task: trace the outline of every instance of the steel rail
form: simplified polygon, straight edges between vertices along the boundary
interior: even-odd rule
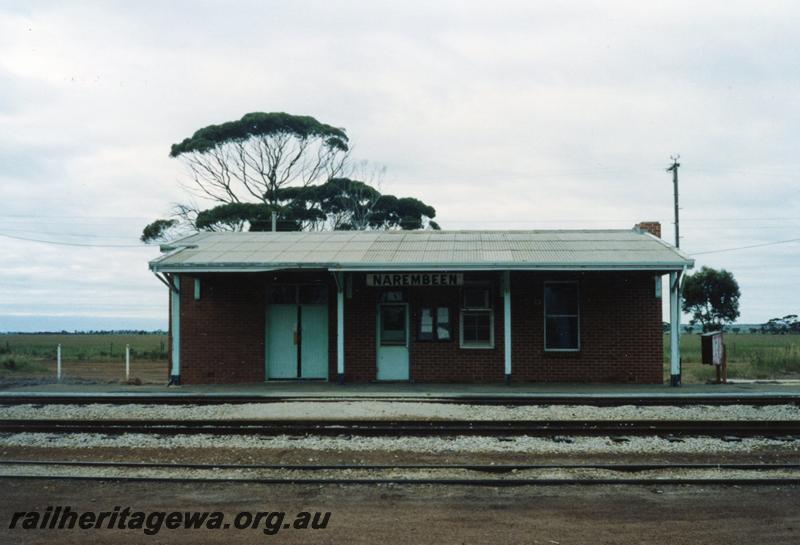
[[[702,421],[684,420],[560,420],[556,421],[536,420],[469,421],[447,420],[160,420],[127,419],[91,421],[59,419],[0,420],[0,433],[34,432],[43,433],[93,433],[110,435],[132,433],[170,435],[191,434],[281,436],[365,436],[388,437],[423,436],[529,436],[546,437],[569,436],[687,436],[776,437],[787,438],[800,437],[800,421],[745,420],[741,421],[717,420]]]
[[[717,478],[650,478],[628,479],[600,478],[528,479],[461,479],[439,478],[371,478],[362,479],[344,478],[246,478],[159,477],[145,476],[130,477],[122,476],[73,476],[19,475],[0,475],[0,481],[8,479],[25,480],[125,482],[202,483],[293,485],[423,485],[496,487],[594,485],[639,486],[660,486],[681,485],[704,486],[800,486],[800,478],[789,477]]]
[[[649,395],[539,395],[535,394],[432,396],[281,396],[259,395],[195,394],[150,394],[128,393],[90,394],[63,394],[21,395],[0,393],[0,406],[31,405],[80,405],[101,404],[124,405],[130,404],[153,405],[202,405],[303,402],[325,403],[358,402],[427,403],[503,406],[579,405],[605,407],[629,405],[642,406],[742,405],[751,406],[790,405],[800,406],[800,394],[755,395],[726,393],[706,395],[667,394]]]
[[[0,459],[0,467],[20,465],[107,468],[132,468],[141,469],[158,468],[173,469],[230,470],[249,469],[297,471],[360,470],[372,471],[379,470],[464,470],[491,473],[506,473],[518,471],[562,469],[566,470],[583,469],[605,470],[623,472],[635,472],[678,469],[743,471],[800,470],[800,464],[796,463],[614,463],[566,463],[522,464],[227,464],[154,462],[41,460]]]

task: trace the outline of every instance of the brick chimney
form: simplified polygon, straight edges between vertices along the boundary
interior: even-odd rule
[[[633,227],[635,228],[649,233],[661,239],[661,225],[659,222],[655,222],[643,221],[645,222],[640,222]]]

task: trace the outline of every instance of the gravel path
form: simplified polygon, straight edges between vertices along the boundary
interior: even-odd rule
[[[789,405],[758,407],[745,405],[717,406],[702,405],[678,407],[673,406],[655,407],[624,406],[614,407],[594,407],[581,405],[525,406],[514,407],[372,401],[312,402],[226,404],[202,406],[192,405],[36,405],[9,406],[0,408],[0,415],[5,419],[155,419],[181,419],[190,420],[213,419],[404,419],[507,420],[582,420],[586,419],[613,420],[632,419],[655,420],[800,420],[800,407]]]
[[[419,485],[411,486],[328,486],[248,484],[224,482],[130,482],[42,480],[3,479],[0,512],[9,514],[22,510],[41,510],[48,505],[70,505],[73,510],[98,512],[122,505],[146,512],[181,511],[222,511],[227,519],[246,511],[312,511],[333,512],[329,529],[310,532],[290,530],[266,537],[259,528],[245,531],[164,531],[152,537],[135,530],[69,531],[56,532],[19,529],[4,529],[0,541],[21,545],[40,545],[45,542],[63,545],[100,545],[169,543],[173,545],[268,544],[307,545],[311,543],[421,545],[462,544],[578,544],[719,545],[742,544],[797,545],[800,541],[800,486],[647,486],[475,487]]]

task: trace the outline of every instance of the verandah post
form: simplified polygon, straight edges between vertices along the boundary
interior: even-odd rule
[[[511,324],[511,314],[510,271],[503,271],[502,283],[503,287],[504,311],[504,370],[506,383],[511,383],[512,369]]]
[[[677,387],[681,385],[680,366],[680,334],[679,281],[680,279],[678,273],[672,271],[669,275],[670,295],[670,371],[671,375],[670,382],[671,386]]]
[[[344,384],[344,300],[345,294],[344,277],[344,273],[336,272],[337,296],[337,379],[340,384]]]

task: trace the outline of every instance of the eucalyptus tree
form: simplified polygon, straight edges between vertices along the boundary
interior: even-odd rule
[[[322,229],[439,228],[432,220],[436,210],[416,199],[383,195],[368,183],[347,177],[354,173],[366,174],[365,163],[351,164],[349,139],[344,129],[325,124],[309,116],[300,116],[279,112],[268,113],[257,112],[244,115],[241,119],[204,127],[170,148],[170,156],[181,161],[187,169],[188,177],[180,182],[195,200],[175,205],[175,219],[159,219],[145,227],[140,240],[150,242],[170,238],[181,230],[266,230],[271,228],[271,215],[276,213],[280,230]]]
[[[682,305],[683,311],[692,315],[690,325],[701,324],[703,332],[723,329],[725,324],[734,322],[739,316],[739,301],[741,294],[739,286],[732,273],[724,269],[718,270],[704,266],[697,272],[685,278],[682,289]]]
[[[283,113],[267,113],[257,112],[244,115],[240,120],[204,127],[171,148],[170,157],[182,159],[190,173],[189,189],[199,197],[222,203],[246,202],[254,200],[276,205],[278,189],[291,185],[306,185],[324,182],[339,173],[346,163],[348,152],[348,138],[344,130],[320,122],[309,116],[299,116]]]
[[[282,188],[276,192],[276,204],[250,203],[227,203],[199,212],[195,221],[195,227],[200,230],[218,231],[225,230],[239,230],[262,231],[271,229],[271,214],[273,210],[278,212],[277,229],[282,231],[313,230],[415,229],[426,228],[439,229],[438,225],[432,220],[436,213],[434,208],[415,198],[400,198],[390,195],[384,195],[366,183],[346,178],[334,178],[323,184]]]

